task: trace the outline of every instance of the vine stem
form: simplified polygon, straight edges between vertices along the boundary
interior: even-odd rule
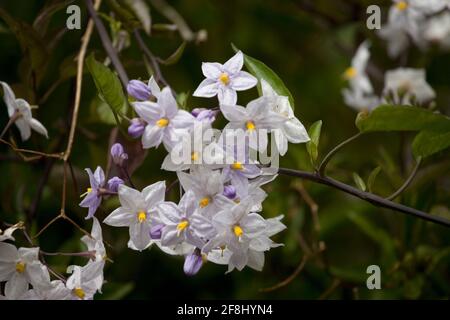
[[[349,138],[342,142],[334,148],[325,156],[320,165],[318,169],[319,175],[324,176],[327,164],[338,151],[348,144],[355,140],[363,134],[360,132],[355,135]]]
[[[450,227],[450,220],[444,218],[439,216],[435,216],[419,210],[394,202],[371,193],[362,191],[349,185],[325,176],[323,176],[316,172],[314,173],[284,168],[279,168],[277,173],[285,175],[296,177],[315,182],[321,184],[329,186],[361,199],[374,205],[403,213],[428,221],[448,227]]]
[[[385,199],[387,200],[393,200],[396,198],[410,185],[414,178],[419,168],[422,161],[422,160],[420,157],[417,161],[415,166],[413,170],[410,175],[401,187],[391,195],[390,196]]]
[[[22,116],[20,112],[16,111],[15,111],[13,115],[10,118],[8,122],[3,130],[0,135],[0,139],[4,138],[3,137],[11,126],[15,123],[15,121],[21,117]]]

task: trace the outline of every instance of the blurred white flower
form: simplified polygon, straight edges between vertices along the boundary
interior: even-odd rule
[[[349,81],[350,87],[353,91],[358,92],[365,94],[370,94],[374,91],[369,78],[366,73],[367,64],[369,60],[370,56],[369,46],[369,42],[365,40],[358,48],[355,55],[351,61],[351,65],[344,73],[344,77]]]
[[[6,82],[0,82],[3,87],[4,94],[3,97],[5,103],[7,107],[9,117],[11,118],[17,116],[19,117],[15,121],[15,123],[18,128],[20,132],[22,141],[28,140],[31,135],[31,129],[32,129],[48,138],[48,134],[46,128],[42,124],[42,123],[32,117],[31,107],[28,102],[23,99],[16,99],[14,92],[12,90]]]
[[[201,82],[199,86],[193,94],[193,96],[200,97],[213,97],[217,95],[220,104],[236,105],[237,99],[237,95],[236,91],[241,91],[249,89],[253,87],[257,84],[257,79],[253,76],[245,71],[241,71],[244,61],[243,53],[239,51],[224,64],[216,63],[203,63],[201,68],[206,79]]]

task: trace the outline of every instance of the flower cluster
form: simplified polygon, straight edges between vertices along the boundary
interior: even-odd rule
[[[424,50],[431,46],[436,45],[446,49],[450,49],[450,3],[446,0],[392,0],[393,3],[389,11],[387,24],[383,26],[379,32],[379,36],[387,41],[389,55],[394,58],[399,56],[409,47],[412,42],[421,49]]]
[[[94,294],[101,291],[103,283],[103,270],[106,257],[106,253],[102,237],[102,232],[99,221],[94,216],[92,231],[90,235],[84,236],[81,240],[87,247],[87,252],[80,254],[90,259],[84,266],[72,265],[67,268],[67,272],[71,275],[66,279],[58,275],[58,280],[51,280],[49,270],[46,264],[44,264],[41,257],[43,253],[39,247],[35,247],[27,248],[23,247],[17,248],[12,244],[5,242],[5,240],[14,240],[12,233],[17,229],[22,228],[22,225],[15,225],[5,230],[0,236],[0,282],[5,282],[4,291],[4,295],[0,295],[0,300],[84,300],[93,299]]]
[[[295,143],[307,142],[309,137],[301,122],[295,117],[288,98],[280,95],[265,80],[260,78],[263,95],[248,103],[246,107],[237,105],[237,92],[256,86],[258,79],[246,72],[241,71],[245,59],[241,51],[224,64],[214,63],[203,63],[202,69],[206,78],[195,91],[194,96],[205,97],[218,96],[219,108],[207,109],[194,109],[190,112],[179,109],[171,89],[167,87],[160,89],[153,77],[148,83],[137,80],[130,81],[127,90],[134,100],[132,105],[139,117],[132,120],[128,132],[133,138],[141,137],[143,149],[157,147],[162,144],[168,152],[161,169],[176,172],[183,193],[178,203],[167,201],[165,180],[153,183],[140,191],[123,183],[118,184],[117,191],[121,206],[106,217],[104,223],[111,226],[129,228],[129,248],[142,251],[154,244],[169,255],[185,255],[184,272],[189,275],[197,273],[205,260],[228,266],[228,271],[235,269],[241,270],[246,266],[260,271],[264,264],[264,252],[280,245],[269,239],[285,228],[281,216],[267,219],[262,216],[262,203],[268,194],[260,187],[276,178],[276,170],[262,166],[258,161],[250,156],[251,150],[263,152],[267,150],[269,138],[272,133],[277,150],[283,155],[287,152],[288,142]],[[87,196],[80,205],[89,208],[88,218],[93,216],[103,196],[112,192],[104,192],[105,176],[99,167],[93,175],[88,169],[90,184]],[[228,122],[223,131],[217,130],[218,134],[205,138],[204,131],[210,129],[219,111]],[[120,165],[123,148],[114,145],[111,151],[114,163]],[[245,141],[241,150],[233,143],[237,140]],[[178,153],[185,149],[189,151],[176,161]]]

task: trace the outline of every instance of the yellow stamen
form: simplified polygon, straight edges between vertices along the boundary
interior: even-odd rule
[[[138,212],[137,216],[139,223],[140,223],[144,222],[147,218],[147,216],[146,212],[142,211]]]
[[[219,80],[225,85],[229,85],[228,84],[230,80],[229,77],[227,73],[223,73],[219,76]]]
[[[407,9],[409,5],[408,4],[406,1],[401,1],[396,4],[396,8],[400,11],[403,11]]]
[[[352,67],[350,67],[346,69],[344,73],[344,78],[348,80],[348,79],[352,79],[352,78],[356,77],[357,73],[357,72],[356,68]]]
[[[81,195],[80,194],[80,198],[84,197],[85,196],[91,192],[92,192],[92,188],[88,187],[90,188],[87,188],[87,191]]]
[[[207,197],[205,197],[201,199],[199,203],[200,207],[203,208],[209,205],[210,201],[211,200]]]
[[[238,225],[236,225],[233,227],[233,231],[236,237],[238,237],[242,236],[243,232],[242,228]]]
[[[181,232],[182,231],[188,227],[189,223],[187,220],[185,220],[183,221],[179,223],[178,222],[177,229],[177,230]]]
[[[237,170],[243,170],[244,168],[243,164],[240,162],[234,162],[231,166],[232,169]]]
[[[248,131],[252,131],[255,130],[256,127],[253,121],[247,121],[246,123],[246,127]]]
[[[156,125],[161,128],[165,127],[169,124],[169,120],[166,118],[163,118],[159,119],[157,122],[156,120]]]
[[[81,299],[84,299],[85,297],[85,293],[83,289],[78,287],[78,288],[73,289],[73,293],[78,297]]]
[[[26,264],[22,262],[18,262],[16,265],[16,267],[15,267],[17,272],[19,273],[23,273],[25,271],[26,265]]]
[[[199,157],[199,153],[197,152],[192,152],[191,156],[191,160],[193,161],[197,161]]]

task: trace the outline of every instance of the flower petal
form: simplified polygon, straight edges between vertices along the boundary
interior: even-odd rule
[[[142,136],[142,144],[144,149],[146,149],[154,147],[158,147],[161,143],[163,139],[164,135],[164,129],[159,127],[156,125],[147,125]]]
[[[135,247],[138,251],[141,251],[147,248],[151,243],[150,231],[150,227],[147,223],[143,222],[144,223],[135,223],[131,225],[129,231],[130,235],[130,239]]]
[[[155,183],[148,186],[142,190],[142,195],[144,199],[146,205],[146,209],[149,209],[153,207],[159,203],[163,202],[165,198],[165,192],[166,188],[165,181],[160,181]]]
[[[236,91],[229,87],[222,86],[224,87],[219,88],[218,95],[218,99],[220,104],[235,105],[237,101],[237,96]]]
[[[3,99],[7,107],[9,118],[13,115],[17,108],[15,102],[16,98],[14,93],[8,84],[4,82],[0,82],[3,88]]]
[[[42,123],[37,120],[33,118],[32,117],[29,121],[29,124],[32,129],[38,133],[44,136],[48,139],[48,134],[47,130],[42,124]]]
[[[104,219],[103,223],[107,224],[108,225],[118,227],[123,227],[128,226],[133,222],[135,213],[130,212],[129,210],[122,207],[119,207]]]
[[[12,300],[16,300],[21,298],[21,297],[28,289],[28,283],[24,275],[23,274],[15,273],[11,279],[6,283],[5,288],[5,295],[8,299]]]
[[[218,94],[219,86],[219,85],[216,80],[209,79],[205,79],[200,83],[198,87],[193,94],[193,96],[198,97],[205,97],[207,98],[215,96]]]
[[[162,117],[162,111],[157,104],[153,102],[146,101],[144,102],[135,102],[132,104],[134,109],[139,116],[146,121],[150,123],[152,123]]]
[[[257,85],[258,80],[252,75],[247,72],[243,71],[239,71],[236,75],[232,80],[230,84],[231,88],[237,91],[241,91],[249,89]]]
[[[240,51],[238,51],[235,55],[228,60],[223,66],[223,68],[227,71],[232,74],[236,74],[237,73],[242,69],[244,61],[243,53]]]
[[[217,80],[219,77],[223,71],[223,67],[220,63],[216,63],[204,62],[201,67],[202,69],[203,75],[207,78]]]

